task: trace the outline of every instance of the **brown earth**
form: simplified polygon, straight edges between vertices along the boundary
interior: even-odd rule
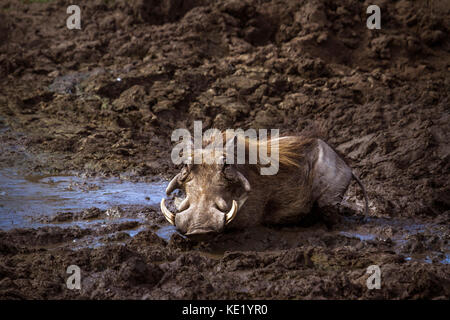
[[[174,233],[167,243],[155,234],[164,221],[157,209],[149,208],[143,231],[132,237],[123,232],[137,225],[117,226],[111,230],[50,227],[0,231],[0,298],[141,298],[154,299],[177,298],[264,298],[283,299],[320,298],[448,299],[450,295],[449,245],[450,199],[450,116],[449,112],[450,74],[450,5],[445,0],[421,1],[319,1],[234,0],[90,1],[80,6],[82,30],[68,30],[66,25],[68,1],[3,1],[0,5],[0,167],[14,167],[26,171],[57,174],[75,172],[91,175],[126,175],[130,177],[170,176],[177,170],[170,161],[171,133],[175,128],[192,128],[194,120],[202,120],[204,128],[279,128],[284,133],[296,134],[315,127],[331,145],[343,154],[365,183],[370,199],[370,218],[350,208],[331,223],[322,219],[307,225],[259,228],[242,231],[231,230],[208,243],[194,243]],[[83,280],[81,292],[66,289],[66,268],[73,263],[81,267]],[[366,29],[366,9],[369,4],[379,4],[382,14],[382,30]],[[368,290],[366,268],[375,263],[382,269],[382,290]],[[74,248],[74,240],[99,238],[106,246]],[[356,186],[349,188],[347,203],[360,202],[362,198]],[[375,235],[365,239],[357,235]],[[138,213],[130,209],[130,217]]]

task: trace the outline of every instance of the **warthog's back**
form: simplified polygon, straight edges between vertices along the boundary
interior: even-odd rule
[[[292,146],[298,143],[297,155],[290,154],[292,160],[296,160],[296,165],[292,161],[287,165],[280,164],[280,171],[274,176],[262,176],[257,174],[252,170],[243,170],[254,188],[246,206],[242,207],[241,218],[235,222],[246,224],[257,221],[260,217],[267,223],[282,223],[297,221],[310,212],[313,203],[317,203],[319,208],[336,206],[340,204],[353,176],[351,168],[345,162],[328,144],[319,139],[307,139],[308,143],[301,137],[285,137],[289,142],[291,154],[294,149]]]

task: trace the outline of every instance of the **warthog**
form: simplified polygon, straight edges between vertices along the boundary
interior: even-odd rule
[[[365,211],[368,212],[368,200],[363,184],[344,161],[330,146],[320,139],[297,136],[277,137],[279,169],[275,175],[261,175],[259,170],[262,165],[258,160],[256,164],[230,164],[225,160],[227,153],[217,154],[214,150],[202,148],[193,152],[202,152],[203,162],[199,164],[187,164],[170,182],[166,190],[168,196],[176,189],[185,190],[186,198],[177,206],[177,213],[173,213],[165,206],[165,199],[161,199],[161,210],[167,220],[186,236],[223,232],[225,226],[241,227],[259,224],[278,224],[298,221],[309,213],[315,202],[319,208],[334,207],[340,204],[353,177],[362,188],[365,199]],[[261,147],[261,142],[243,137],[236,137],[235,141],[244,141],[247,153],[251,144]],[[276,140],[270,138],[265,146],[270,148]]]

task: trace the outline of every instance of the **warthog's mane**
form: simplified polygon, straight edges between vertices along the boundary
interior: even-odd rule
[[[313,138],[305,136],[284,136],[273,138],[268,137],[266,141],[248,137],[243,134],[236,133],[234,140],[235,144],[240,143],[245,143],[245,155],[248,160],[249,150],[257,150],[258,157],[255,166],[259,167],[267,165],[260,160],[259,153],[260,148],[264,148],[269,158],[272,154],[272,148],[278,146],[278,159],[280,167],[300,167],[300,159],[301,161],[313,146],[316,140]],[[206,136],[203,142],[203,148],[214,143],[218,137],[217,135],[212,135],[210,136]],[[224,143],[230,139],[224,130],[220,135],[223,143]],[[227,148],[223,147],[223,153],[224,157],[229,156]]]

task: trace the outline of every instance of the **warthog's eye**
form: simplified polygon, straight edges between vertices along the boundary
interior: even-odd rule
[[[224,168],[222,171],[224,176],[227,180],[234,181],[236,180],[236,175],[234,170],[230,165],[226,164],[225,163]]]

